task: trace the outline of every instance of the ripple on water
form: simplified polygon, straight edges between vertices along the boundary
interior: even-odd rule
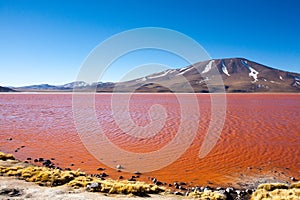
[[[211,118],[210,107],[210,95],[198,94],[200,113],[200,119],[195,115],[190,115],[187,119],[188,126],[184,127],[187,134],[193,129],[193,122],[199,120],[195,139],[189,149],[174,163],[162,169],[147,174],[140,179],[147,180],[148,176],[155,177],[162,181],[171,182],[175,180],[190,182],[197,184],[206,184],[208,180],[218,184],[226,184],[235,181],[236,175],[242,173],[246,176],[261,173],[273,175],[270,170],[285,171],[286,176],[291,175],[300,177],[298,166],[300,166],[300,134],[299,130],[300,124],[300,95],[294,94],[227,94],[227,112],[223,131],[215,148],[203,159],[198,158],[199,149],[207,132]],[[88,153],[85,147],[81,142],[75,127],[72,115],[72,94],[0,94],[0,150],[16,154],[19,159],[44,157],[49,158],[55,157],[55,163],[62,167],[70,167],[71,162],[74,169],[80,168],[90,173],[97,173],[96,169],[103,164]],[[130,151],[144,153],[158,150],[168,144],[176,135],[179,129],[181,112],[179,103],[174,94],[136,94],[130,99],[129,110],[131,119],[140,126],[144,127],[152,122],[148,111],[153,104],[160,104],[165,108],[167,115],[163,129],[157,134],[148,138],[139,138],[130,136],[120,129],[114,119],[114,115],[124,116],[126,120],[126,110],[118,110],[113,114],[111,107],[111,94],[97,94],[95,107],[97,120],[110,140],[121,148]],[[107,166],[107,173],[116,179],[120,174]],[[93,134],[88,137],[92,139],[99,137],[99,130],[94,127]],[[186,97],[189,109],[195,109],[195,105],[192,105]],[[17,152],[13,150],[23,145],[27,146]],[[161,113],[153,113],[157,116]],[[13,141],[7,141],[11,137]]]

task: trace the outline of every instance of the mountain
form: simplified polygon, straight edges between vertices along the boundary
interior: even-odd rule
[[[46,84],[21,87],[17,88],[12,88],[19,91],[50,92],[70,92],[74,89],[77,91],[94,91],[96,87],[96,92],[170,92],[187,93],[194,92],[198,93],[219,92],[238,93],[245,92],[249,93],[254,92],[289,92],[300,93],[300,74],[285,71],[276,69],[242,58],[229,58],[227,59],[214,59],[196,63],[187,67],[178,69],[170,69],[133,80],[115,83],[109,82],[105,83],[101,82],[90,84],[82,81],[78,81],[62,85],[55,86]]]
[[[229,59],[215,59],[197,63],[187,67],[179,69],[170,69],[144,77],[137,79],[120,83],[117,83],[110,88],[97,87],[97,92],[105,92],[113,90],[119,92],[129,92],[134,90],[138,92],[191,92],[189,84],[195,93],[222,92],[222,89],[229,93],[242,92],[300,92],[300,74],[279,70],[242,58],[231,58]],[[224,85],[222,83],[217,77],[221,77]]]
[[[73,91],[74,88],[81,88],[85,89],[90,86],[89,84],[83,81],[75,81],[77,82],[73,82],[62,85],[52,85],[46,84],[34,85],[19,87],[13,89],[17,89],[19,91],[36,92],[49,92],[54,91],[52,92],[59,91],[64,91],[68,92],[69,91]]]
[[[0,85],[0,92],[16,92],[16,91],[10,88],[6,87],[1,87]]]

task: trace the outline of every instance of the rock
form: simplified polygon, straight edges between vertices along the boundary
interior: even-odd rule
[[[212,191],[213,189],[211,187],[207,186],[203,188],[205,189],[202,191]]]
[[[13,139],[11,138],[6,139],[9,141],[10,141]]]
[[[12,188],[4,188],[0,190],[0,195],[6,195],[10,197],[14,197],[23,195],[22,194],[22,191],[18,189]]]
[[[49,166],[53,163],[49,160],[44,160],[43,163],[44,166]]]
[[[26,146],[22,145],[21,148],[24,148]]]
[[[109,176],[109,175],[103,172],[104,173],[99,174],[101,178],[102,176],[103,178]]]
[[[137,180],[131,177],[131,178],[127,180],[129,181],[135,181]]]
[[[291,180],[295,182],[298,181],[295,177],[290,177]]]
[[[135,172],[134,173],[134,174],[139,175],[143,174],[138,171],[137,171]]]
[[[255,191],[251,189],[247,189],[244,191],[250,195]]]
[[[174,195],[182,196],[184,195],[180,192],[176,191],[175,193],[174,191]]]
[[[123,179],[124,177],[123,176],[119,176],[119,179]]]
[[[157,181],[156,180],[155,185],[159,186],[163,185],[163,183],[159,181]]]
[[[224,195],[227,196],[227,194],[226,190],[222,189],[218,190],[219,193]]]
[[[118,169],[122,169],[122,167],[119,163],[116,167]]]
[[[97,182],[91,182],[93,183],[89,183],[87,186],[87,190],[91,192],[100,191],[101,186],[100,188],[101,185]]]
[[[193,190],[193,192],[200,192],[200,188],[196,186]]]
[[[235,190],[233,188],[229,187],[224,190],[228,193],[231,193]]]
[[[65,168],[65,170],[70,171],[72,170],[69,168]]]
[[[186,185],[186,183],[184,182],[179,182],[179,185]]]
[[[38,159],[34,159],[34,162],[38,162]]]
[[[180,190],[188,190],[186,188],[181,185],[179,187]]]
[[[31,160],[33,159],[29,157],[27,158],[25,159],[27,160]]]
[[[105,169],[100,167],[96,170],[101,171],[103,171]]]
[[[45,160],[42,158],[38,158],[38,162],[43,162]]]
[[[55,158],[50,158],[50,160],[55,160]]]

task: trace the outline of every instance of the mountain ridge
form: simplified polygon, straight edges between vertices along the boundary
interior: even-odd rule
[[[19,91],[33,91],[37,92],[44,91],[55,91],[59,92],[68,91],[79,91],[116,92],[147,92],[151,93],[160,92],[169,92],[188,93],[192,92],[199,93],[223,92],[232,93],[273,92],[277,93],[287,92],[300,93],[300,74],[277,69],[243,58],[238,57],[234,58],[212,59],[196,63],[183,68],[173,69],[169,69],[132,80],[121,82],[100,82],[89,84],[82,81],[77,81],[57,86],[45,84],[13,88]]]

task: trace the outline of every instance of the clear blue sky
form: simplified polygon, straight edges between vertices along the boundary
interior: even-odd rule
[[[144,27],[161,27],[173,29],[183,33],[193,38],[203,46],[213,58],[242,57],[273,67],[289,71],[300,72],[300,0],[294,0],[209,0],[114,0],[97,0],[93,1],[59,0],[0,0],[0,86],[16,86],[45,83],[54,84],[62,84],[75,80],[82,63],[92,49],[101,42],[114,34],[133,28]],[[103,81],[117,81],[130,68],[130,59],[126,58],[127,64],[116,66],[104,77]],[[157,62],[148,51],[145,55],[145,61]],[[183,67],[184,63],[173,59],[173,67]],[[158,61],[165,55],[160,55]],[[131,61],[134,62],[134,55]]]

